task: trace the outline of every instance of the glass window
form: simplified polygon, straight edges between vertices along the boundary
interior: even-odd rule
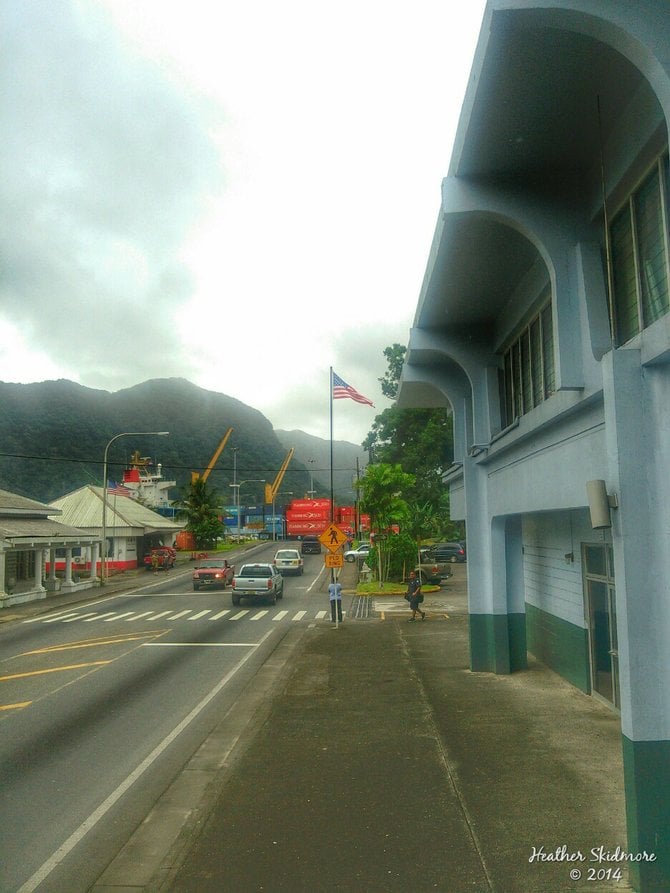
[[[552,312],[551,303],[544,308],[541,315],[543,354],[544,388],[544,398],[546,399],[554,393],[555,387],[554,350],[553,325]]]
[[[641,185],[630,197],[623,209],[614,217],[610,228],[615,321],[618,345],[624,343],[667,313],[670,308],[668,277],[667,185],[668,157],[664,155]]]
[[[551,301],[531,321],[511,344],[503,356],[502,384],[503,388],[502,410],[504,426],[511,424],[518,418],[528,412],[552,394],[555,388],[554,351]]]

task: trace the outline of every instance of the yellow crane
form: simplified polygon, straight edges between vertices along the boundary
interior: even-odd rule
[[[274,502],[289,464],[294,454],[294,450],[292,447],[285,458],[273,484],[265,483],[265,505],[270,504]]]
[[[234,429],[231,426],[227,431],[219,444],[206,469],[202,475],[198,472],[191,472],[191,484],[195,483],[198,480],[206,481],[223,450],[228,440]]]

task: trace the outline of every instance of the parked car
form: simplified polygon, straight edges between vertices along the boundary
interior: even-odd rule
[[[301,544],[301,554],[321,554],[321,542],[317,536],[308,535],[303,537]]]
[[[452,572],[448,563],[432,561],[423,553],[419,564],[415,566],[414,571],[420,579],[422,583],[426,583],[440,585],[452,576]]]
[[[218,558],[207,558],[201,560],[193,572],[192,576],[193,590],[198,592],[202,589],[217,588],[225,589],[228,584],[232,581],[235,571],[233,566],[231,566],[227,560]]]
[[[281,574],[273,564],[267,563],[244,564],[232,579],[232,605],[239,605],[242,597],[261,598],[266,599],[275,604],[276,600],[283,597],[283,579]]]
[[[372,547],[371,547],[370,543],[362,543],[354,549],[344,552],[344,557],[347,562],[353,562],[359,559],[365,559],[368,555]]]
[[[297,549],[280,549],[275,555],[273,562],[275,566],[282,574],[291,573],[298,575],[302,575],[304,570],[304,561],[300,553]]]
[[[466,555],[464,546],[460,543],[439,543],[434,545],[428,550],[429,560],[440,562],[449,562],[453,563],[466,561]]]

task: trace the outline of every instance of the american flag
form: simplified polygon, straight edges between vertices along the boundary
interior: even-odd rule
[[[359,403],[375,407],[373,402],[363,395],[350,385],[348,384],[334,372],[332,374],[333,399],[340,399],[349,398]]]
[[[112,480],[108,480],[108,484],[107,491],[109,495],[116,495],[129,497],[133,497],[133,491],[130,489]]]

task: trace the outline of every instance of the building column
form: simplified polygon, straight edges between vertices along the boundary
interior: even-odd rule
[[[48,579],[52,582],[56,580],[56,573],[55,548],[51,547],[49,550],[49,568]]]
[[[97,565],[99,558],[99,542],[94,542],[89,546],[91,557],[91,579],[95,580],[97,576]]]
[[[654,861],[632,861],[629,866],[635,887],[642,893],[670,892],[670,732],[670,660],[667,653],[670,636],[670,602],[667,589],[670,570],[670,490],[667,479],[668,445],[663,425],[667,425],[667,396],[670,383],[669,367],[642,368],[639,350],[617,349],[602,358],[607,448],[611,479],[606,481],[607,489],[618,496],[619,508],[612,510],[612,540],[614,553],[624,775],[629,853],[654,855]]]
[[[65,572],[64,586],[71,586],[73,582],[72,577],[72,547],[68,546],[66,549]]]
[[[0,550],[0,605],[7,596],[6,581],[6,554],[4,550]]]
[[[34,553],[34,587],[37,592],[45,592],[46,591],[42,584],[44,565],[44,550],[37,548]]]
[[[487,493],[488,479],[486,469],[468,457],[463,464],[468,538],[468,603],[471,670],[504,674],[527,667],[525,625],[525,604],[521,558],[521,522],[513,519],[489,518]]]

